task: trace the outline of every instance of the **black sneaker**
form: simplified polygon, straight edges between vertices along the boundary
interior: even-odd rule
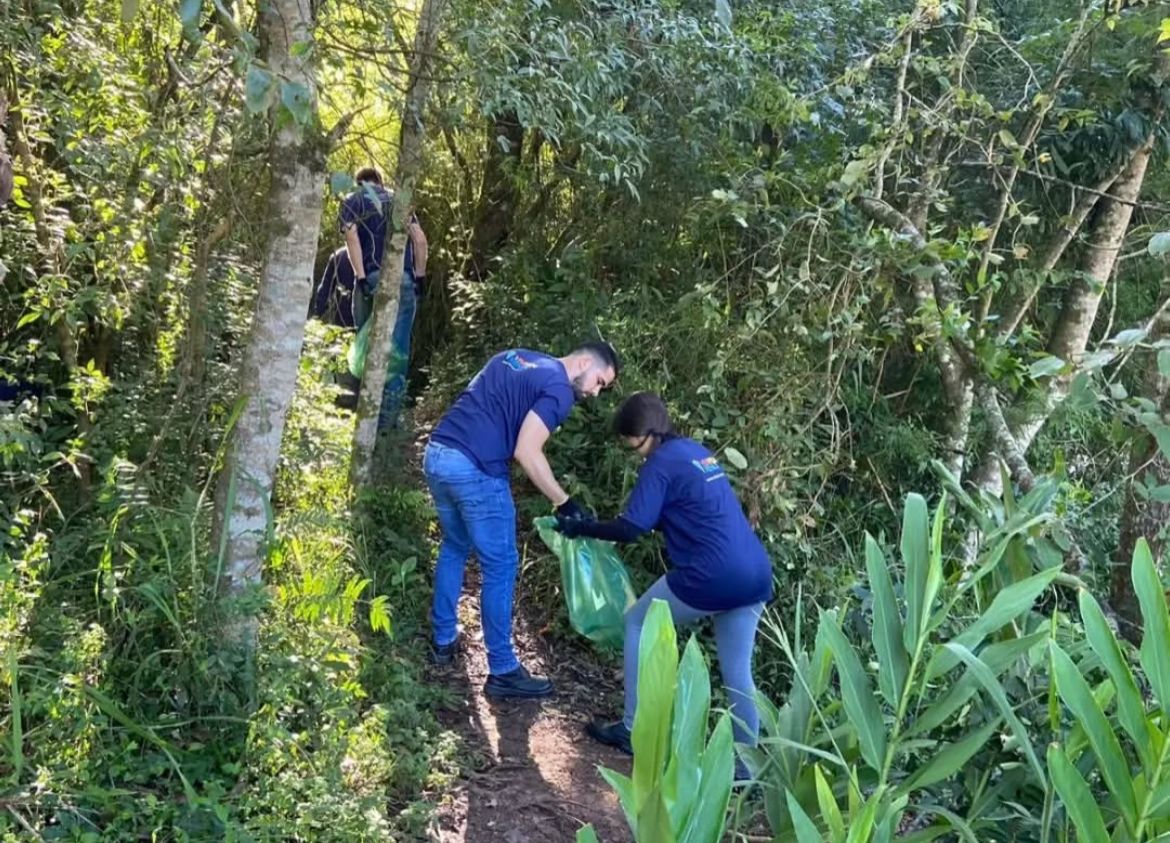
[[[629,755],[634,755],[631,743],[631,732],[622,721],[607,722],[596,718],[587,727],[587,733],[596,740],[602,743],[615,748]]]
[[[461,638],[457,636],[455,640],[448,644],[442,645],[435,644],[432,640],[430,652],[430,660],[432,664],[439,666],[446,666],[453,663],[457,655]]]
[[[494,699],[514,698],[527,699],[544,698],[552,695],[554,690],[553,684],[548,678],[531,676],[522,665],[509,673],[497,675],[490,675],[484,686],[484,695]]]

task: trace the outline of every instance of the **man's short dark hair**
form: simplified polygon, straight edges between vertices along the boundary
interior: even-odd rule
[[[369,182],[381,185],[383,184],[381,175],[377,169],[373,167],[363,167],[356,172],[355,177],[355,181],[359,183],[364,182]]]
[[[573,354],[587,354],[591,356],[602,365],[613,369],[615,379],[620,375],[621,367],[621,360],[613,346],[607,342],[597,341],[582,344],[574,350]]]

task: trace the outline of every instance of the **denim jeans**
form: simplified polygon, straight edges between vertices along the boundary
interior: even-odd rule
[[[392,340],[377,428],[379,430],[398,427],[398,418],[406,391],[410,357],[412,328],[417,308],[414,271],[410,266],[403,270],[396,318],[392,335]]]
[[[628,611],[625,618],[624,663],[625,707],[623,721],[632,730],[636,710],[639,644],[644,621],[653,599],[662,599],[668,603],[674,623],[680,626],[690,625],[706,616],[712,616],[720,671],[730,701],[734,738],[738,744],[757,745],[759,717],[755,699],[755,688],[751,665],[756,633],[763,606],[759,603],[721,612],[710,612],[695,608],[676,597],[663,576],[653,584]]]
[[[424,472],[435,503],[442,532],[442,539],[436,564],[431,618],[435,643],[441,645],[452,643],[457,637],[457,605],[462,590],[465,566],[470,550],[475,550],[481,569],[481,618],[490,674],[498,675],[510,672],[519,666],[512,644],[512,618],[514,591],[519,559],[516,541],[516,512],[508,479],[486,475],[462,452],[432,441],[425,450]]]

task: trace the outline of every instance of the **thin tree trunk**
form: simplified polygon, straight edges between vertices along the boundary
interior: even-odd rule
[[[1099,210],[1090,230],[1080,277],[1074,279],[1065,295],[1061,312],[1054,326],[1048,347],[1050,355],[1075,364],[1085,352],[1104,289],[1124,245],[1133,211],[1133,204],[1139,197],[1152,152],[1153,134],[1131,154],[1125,169],[1114,184],[1112,197],[1100,200]],[[1038,401],[1030,396],[1023,396],[1028,405],[1019,407],[1018,419],[1011,424],[1011,435],[1022,453],[1026,453],[1035,437],[1051,415],[1067,396],[1073,380],[1072,374],[1053,379],[1048,391]],[[971,479],[976,487],[996,496],[1002,493],[1002,480],[993,444]]]
[[[514,113],[507,113],[494,119],[487,131],[487,155],[471,238],[470,250],[463,269],[465,277],[475,280],[482,280],[490,274],[489,264],[509,238],[519,203],[514,170],[520,163],[523,144],[523,129]]]
[[[260,29],[274,77],[305,86],[310,95],[309,118],[302,127],[277,105],[272,115],[274,128],[269,154],[271,179],[264,218],[271,222],[250,340],[242,365],[240,393],[246,404],[234,428],[226,462],[218,482],[213,547],[222,548],[220,588],[227,593],[238,593],[259,583],[272,489],[286,413],[294,392],[323,205],[322,190],[325,174],[322,140],[316,114],[316,94],[311,49],[294,58],[294,47],[312,41],[312,0],[271,0],[262,6]],[[255,642],[255,622],[245,618],[231,633],[249,650]]]
[[[407,242],[405,226],[416,183],[421,175],[424,138],[423,116],[431,85],[431,72],[440,24],[448,0],[424,0],[416,30],[407,91],[403,107],[399,151],[394,180],[395,198],[382,261],[383,278],[376,291],[372,310],[368,350],[357,413],[351,464],[351,481],[356,488],[366,487],[371,481],[378,420],[390,353],[392,332],[397,317],[400,280]]]
[[[8,102],[6,92],[0,89],[0,208],[4,207],[11,197],[14,186],[14,176],[12,160],[7,149],[7,139],[4,129],[8,115]]]

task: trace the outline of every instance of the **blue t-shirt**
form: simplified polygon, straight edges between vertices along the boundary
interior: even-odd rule
[[[649,455],[641,470],[621,516],[643,530],[662,530],[671,567],[666,579],[673,593],[692,607],[709,611],[723,611],[772,599],[772,565],[764,547],[748,521],[724,471],[710,451],[691,439],[680,437],[666,440]]]
[[[473,379],[436,426],[431,438],[436,442],[458,449],[466,455],[486,474],[498,477],[507,477],[521,426],[529,411],[536,412],[551,433],[556,430],[568,416],[576,401],[574,390],[562,363],[554,357],[526,349],[513,349],[495,355]]]
[[[383,186],[372,183],[359,183],[358,188],[343,200],[339,209],[338,218],[339,229],[343,234],[350,225],[355,225],[361,247],[365,274],[370,275],[380,270],[387,227],[390,218],[393,196]]]

